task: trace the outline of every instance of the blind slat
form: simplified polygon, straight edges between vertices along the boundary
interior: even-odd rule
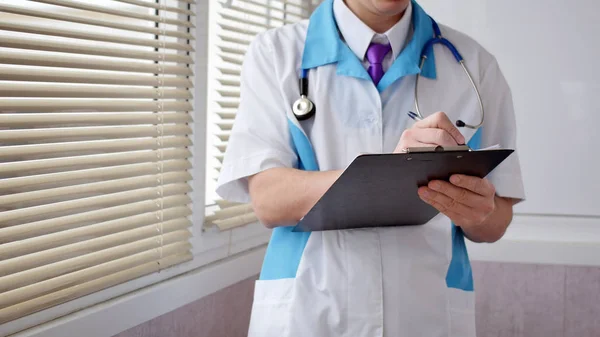
[[[19,203],[34,203],[38,204],[40,200],[49,199],[67,196],[73,197],[79,194],[91,193],[95,194],[102,193],[113,193],[136,189],[161,186],[163,184],[183,183],[191,180],[191,175],[187,172],[168,172],[162,175],[155,175],[141,176],[90,183],[54,188],[4,195],[0,195],[0,207],[7,207]]]
[[[237,76],[237,77],[241,76],[241,71],[238,69],[232,69],[228,68],[218,67],[218,69],[222,74],[226,75]]]
[[[167,268],[174,265],[179,264],[192,259],[191,253],[170,256],[162,259],[157,262],[153,261],[140,266],[128,269],[120,272],[95,279],[86,283],[68,288],[46,295],[6,308],[0,310],[0,325],[15,319],[71,300],[112,286],[138,278],[142,276],[156,272],[163,268]]]
[[[168,113],[164,114],[150,113],[104,113],[100,114],[86,113],[45,113],[11,114],[5,113],[0,115],[0,125],[5,126],[31,126],[62,125],[67,124],[72,125],[76,124],[115,125],[144,124],[179,123],[189,123],[193,121],[191,117],[188,113]]]
[[[269,16],[269,12],[268,9],[263,12],[259,12],[255,10],[247,8],[242,7],[238,5],[234,4],[234,5],[230,7],[233,11],[252,15],[258,18],[268,19],[273,20],[287,24],[292,24],[296,23],[296,21],[287,19],[288,18],[281,18],[274,16]]]
[[[191,134],[191,128],[186,125],[148,125],[146,126],[105,126],[60,128],[38,129],[28,129],[6,130],[0,132],[0,140],[8,143],[13,142],[37,141],[45,143],[51,142],[55,139],[59,139],[77,137],[95,137],[118,138],[127,138],[152,136],[157,137],[162,135],[165,136],[184,135]]]
[[[224,86],[230,86],[239,88],[241,84],[240,80],[238,79],[223,78],[219,78],[217,79],[220,84]]]
[[[78,151],[98,151],[113,152],[163,148],[174,147],[184,147],[192,145],[191,140],[187,137],[165,137],[161,139],[132,139],[102,140],[86,141],[63,143],[23,145],[4,146],[0,148],[0,158],[9,157],[21,157],[25,155],[44,155],[60,153],[66,153]]]
[[[222,18],[246,25],[247,26],[252,26],[260,28],[258,29],[265,28],[271,28],[271,26],[265,23],[263,23],[251,20],[245,19],[243,17],[231,15],[227,13],[219,13]]]
[[[111,74],[83,71],[60,69],[62,70],[45,69],[18,68],[0,65],[0,81],[50,82],[73,83],[102,84],[107,84],[135,86],[180,87],[190,88],[194,86],[190,80],[182,77],[172,77],[145,75],[117,74]]]
[[[239,45],[242,46],[248,47],[250,45],[251,41],[249,40],[233,37],[223,34],[218,34],[219,38],[225,42],[226,42]]]
[[[239,107],[239,101],[228,101],[218,100],[217,103],[218,104],[223,108],[227,108],[236,109]]]
[[[227,53],[223,55],[227,55],[231,57],[242,57],[246,54],[246,50],[243,49],[230,47],[218,44],[217,45],[222,52]]]
[[[83,239],[93,237],[103,237],[124,232],[129,230],[147,228],[155,228],[163,221],[163,230],[170,233],[169,226],[183,226],[188,227],[191,225],[186,217],[192,214],[191,209],[188,207],[178,207],[168,208],[158,212],[144,213],[114,220],[97,223],[41,236],[37,236],[18,241],[7,243],[0,245],[0,260],[4,260],[41,251],[66,245],[71,243],[75,243]],[[3,282],[0,282],[0,292],[4,291],[2,287]]]
[[[250,30],[243,28],[237,27],[227,23],[226,22],[218,21],[217,24],[224,30],[236,33],[247,35],[250,37],[253,37],[260,33],[265,31],[265,29],[257,30]]]
[[[72,258],[58,262],[49,264],[0,277],[0,293],[17,289],[73,271],[105,262],[105,258],[100,260],[98,255],[89,253],[105,250],[121,245],[137,243],[141,245],[144,244],[148,245],[149,241],[141,242],[135,242],[150,238],[157,238],[157,229],[159,225],[153,225],[119,233],[120,235],[113,235],[85,241],[76,245],[64,246],[67,256],[75,254],[78,250],[86,254],[80,258]],[[165,222],[162,227],[164,234],[184,230],[192,224],[188,220],[184,219],[180,219],[173,221]],[[171,238],[167,238],[167,242],[163,241],[164,246],[171,245],[170,242],[175,241]],[[0,307],[7,304],[5,301],[0,300]],[[81,247],[84,243],[89,245],[89,248]],[[54,254],[51,251],[44,254]],[[182,238],[181,235],[175,238]]]
[[[87,69],[131,72],[156,74],[179,75],[189,76],[193,75],[192,68],[181,65],[167,65],[136,61],[96,59],[98,58],[64,55],[59,56],[53,55],[41,55],[41,53],[32,54],[21,51],[6,50],[0,53],[0,64],[29,65],[33,66]]]
[[[113,15],[143,20],[155,22],[158,22],[175,25],[186,27],[194,28],[194,24],[189,21],[185,21],[167,18],[154,15],[143,14],[132,11],[126,11],[115,9],[108,7],[100,6],[84,3],[68,0],[28,0],[36,2],[48,4],[89,11],[93,12]]]
[[[66,246],[27,255],[16,259],[11,259],[0,261],[0,276],[5,276],[21,272],[60,261],[68,260],[70,252],[71,246]],[[90,256],[83,255],[77,256],[75,252],[71,253],[75,256],[76,261],[86,260],[90,262],[99,261],[94,259],[100,258],[102,262],[103,258],[115,259],[160,246],[160,240],[155,237],[151,237],[134,242],[117,246],[113,249],[106,249],[104,257],[99,257],[94,254]],[[170,233],[167,233],[162,236],[163,244],[167,244],[187,239],[191,236],[188,230],[181,230]],[[85,247],[81,243],[75,248],[85,252]]]
[[[183,194],[191,192],[191,187],[187,184],[179,184],[175,183],[155,188],[145,188],[85,198],[37,206],[5,211],[0,214],[0,227],[11,221],[30,217],[67,211],[74,211],[78,209],[84,209],[87,207],[104,207],[144,200],[153,199],[176,194]]]
[[[21,225],[4,228],[0,228],[0,243],[5,243],[43,235],[77,227],[79,224],[94,221],[103,221],[117,219],[124,217],[147,212],[157,212],[171,207],[188,205],[191,201],[190,197],[186,195],[175,195],[162,198],[162,205],[155,200],[148,200],[91,211],[54,218],[41,220]]]
[[[221,117],[219,118],[226,119],[234,119],[236,115],[236,112],[234,111],[216,111],[216,113]]]
[[[243,64],[243,59],[239,57],[237,56],[239,55],[235,55],[224,53],[219,53],[219,57],[225,62],[240,66]]]
[[[229,218],[235,216],[252,213],[253,209],[251,205],[249,204],[240,204],[242,205],[238,205],[230,207],[223,208],[219,210],[215,211],[214,216],[215,214],[216,220],[220,220]]]
[[[171,6],[167,6],[163,4],[154,3],[146,1],[136,0],[114,0],[116,1],[125,3],[132,4],[145,7],[152,8],[169,11],[183,14],[191,16],[195,16],[195,12],[190,10],[180,8]]]
[[[216,124],[220,129],[224,131],[228,131],[232,130],[233,126],[233,123],[216,123]]]
[[[175,30],[167,30],[138,25],[129,24],[125,24],[118,22],[93,19],[88,17],[82,17],[75,15],[62,14],[55,11],[47,11],[4,4],[0,4],[0,12],[3,12],[28,16],[55,20],[76,23],[92,25],[110,28],[120,29],[128,31],[147,33],[155,35],[162,35],[176,37],[189,40],[194,40],[194,35]]]
[[[90,111],[101,112],[124,112],[147,111],[159,112],[160,111],[192,111],[191,103],[180,101],[158,101],[136,100],[63,100],[41,99],[29,99],[25,100],[11,99],[0,99],[0,112],[59,112],[63,111],[82,112]]]
[[[161,160],[168,165],[162,169],[165,170],[171,167],[170,160],[179,159],[185,159],[191,157],[190,150],[183,148],[167,148],[167,149],[136,151],[108,154],[85,155],[74,157],[64,157],[48,159],[30,160],[0,163],[0,175],[4,175],[16,173],[26,174],[30,171],[54,169],[61,169],[68,171],[70,167],[85,166],[108,166],[138,163],[156,162]],[[16,184],[6,184],[6,178],[0,181],[0,188],[14,188]],[[55,176],[47,179],[51,181],[59,178]],[[88,171],[84,174],[92,173]]]
[[[283,5],[286,5],[300,9],[304,11],[304,15],[308,16],[308,12],[309,8],[302,4],[297,3],[297,2],[281,0],[274,0],[268,3],[266,2],[261,2],[254,0],[235,0],[236,2],[245,3],[257,6],[266,8],[273,11],[276,11],[287,14],[288,12]],[[272,5],[272,3],[278,3],[282,5],[282,7],[277,7]]]
[[[5,293],[0,298],[0,308],[3,308],[63,289],[70,286],[75,286],[108,274],[112,274],[150,262],[159,260],[160,258],[178,254],[182,254],[191,249],[191,245],[186,242],[176,242],[178,243],[169,244],[159,248],[155,248],[114,260],[95,265],[82,270],[79,270],[47,280],[12,290]],[[97,258],[105,252],[99,252],[94,258]],[[57,266],[59,268],[69,271],[65,266]]]
[[[185,89],[145,88],[140,88],[122,87],[118,88],[101,86],[78,86],[58,84],[30,84],[0,83],[0,97],[41,97],[64,98],[142,98],[165,99],[192,99],[190,91]]]
[[[221,220],[216,220],[212,222],[219,228],[219,229],[223,231],[253,223],[259,220],[253,212],[251,213],[236,216]]]
[[[225,152],[227,145],[228,144],[218,144],[214,146],[222,153],[226,153]]]
[[[186,51],[194,51],[193,47],[188,44],[175,42],[171,42],[147,38],[131,38],[118,35],[101,34],[75,30],[71,29],[64,29],[20,23],[8,22],[0,22],[0,30],[34,34],[72,38],[86,40],[117,43],[138,46],[145,46],[149,47],[170,49]]]
[[[45,39],[17,37],[2,37],[0,40],[0,47],[32,50],[41,51],[49,51],[56,52],[102,56],[106,56],[122,58],[139,59],[158,61],[176,62],[189,64],[193,64],[193,59],[189,56],[168,53],[149,51],[142,51],[131,49],[103,47],[99,46],[84,45],[80,44],[49,41]]]
[[[231,98],[229,97],[236,98],[240,98],[240,91],[238,90],[231,90],[225,89],[221,89],[216,91],[223,97],[226,97]]]
[[[61,183],[74,182],[85,179],[115,179],[127,177],[148,175],[162,172],[183,171],[191,168],[191,163],[187,160],[163,160],[162,161],[133,164],[87,169],[81,169],[77,170],[43,174],[36,174],[12,178],[7,178],[0,180],[0,191],[27,187],[31,188],[34,185],[39,185],[53,183]]]

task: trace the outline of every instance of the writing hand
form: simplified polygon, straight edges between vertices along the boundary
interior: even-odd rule
[[[437,112],[420,121],[416,122],[411,128],[404,131],[394,152],[398,153],[409,147],[421,147],[444,146],[450,146],[463,145],[465,141],[464,137],[451,121],[445,113],[441,112]]]

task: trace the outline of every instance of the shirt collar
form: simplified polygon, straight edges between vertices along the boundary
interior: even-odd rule
[[[359,59],[363,60],[370,44],[375,39],[381,35],[388,40],[392,48],[393,57],[394,61],[400,54],[407,42],[411,28],[412,16],[412,3],[410,2],[402,19],[382,35],[375,32],[363,22],[349,9],[343,0],[334,0],[333,9],[335,19],[340,32],[344,41]]]
[[[337,74],[371,80],[361,61],[341,38],[334,14],[334,0],[324,0],[315,10],[311,16],[306,35],[301,67],[306,70],[337,62]],[[404,76],[419,73],[419,67],[422,48],[433,36],[432,20],[416,2],[412,0],[412,30],[414,31],[410,40],[402,50],[378,85],[378,90],[382,91],[398,79]],[[429,52],[421,74],[425,77],[432,78],[436,77],[434,52]]]

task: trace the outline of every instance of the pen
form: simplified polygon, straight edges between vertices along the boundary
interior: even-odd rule
[[[411,111],[409,111],[408,114],[408,116],[412,118],[414,120],[418,122],[419,121],[424,120],[415,113]],[[457,144],[460,146],[466,145],[464,144]]]
[[[416,121],[420,121],[423,119],[421,118],[415,113],[411,111],[409,111],[408,114],[408,116],[412,118],[412,119]]]

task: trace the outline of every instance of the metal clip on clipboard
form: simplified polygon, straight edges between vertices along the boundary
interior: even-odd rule
[[[411,147],[407,148],[402,151],[404,153],[417,153],[438,152],[448,152],[469,151],[473,151],[469,146],[465,145],[453,146],[445,147],[438,145],[439,146],[431,147]]]

